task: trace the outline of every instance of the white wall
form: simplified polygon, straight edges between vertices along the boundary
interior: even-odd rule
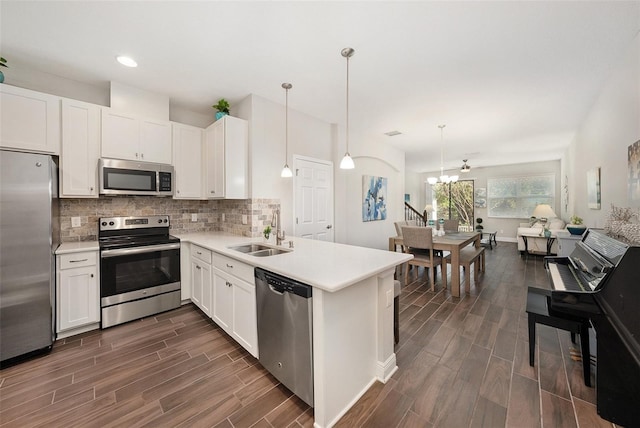
[[[555,184],[556,191],[555,206],[555,212],[565,220],[569,219],[561,215],[561,163],[559,159],[554,161],[536,162],[480,168],[473,166],[470,172],[460,176],[459,180],[474,180],[474,188],[486,188],[488,178],[511,177],[532,175],[555,174]],[[520,223],[529,219],[518,219],[492,218],[487,216],[487,208],[475,208],[474,215],[483,219],[484,230],[491,231],[497,231],[497,239],[515,242],[517,229]],[[426,181],[429,176],[437,176],[441,173],[438,171],[420,174],[416,184],[420,187],[410,189],[412,193],[419,192],[424,200],[426,189]]]
[[[388,238],[395,235],[394,222],[404,217],[405,169],[404,152],[390,147],[385,137],[369,137],[350,134],[350,151],[355,163],[355,170],[340,170],[338,166],[345,152],[344,130],[338,130],[338,135],[334,152],[336,201],[335,207],[336,217],[336,242],[382,249],[388,249]],[[368,175],[384,177],[388,178],[387,201],[387,219],[382,221],[362,222],[362,186],[363,175]]]
[[[627,193],[627,176],[628,172],[627,147],[640,139],[640,33],[635,38],[619,63],[613,66],[611,75],[607,80],[566,153],[566,167],[569,180],[569,214],[575,214],[583,218],[588,227],[603,227],[611,205],[626,207],[630,206]],[[587,171],[595,167],[601,167],[601,210],[589,209],[587,203],[587,190],[586,177]]]
[[[279,199],[281,206],[281,216],[282,228],[290,234],[293,232],[293,180],[282,178],[280,174],[285,162],[285,105],[271,101],[256,95],[250,95],[238,105],[237,115],[249,121],[251,188],[251,197],[259,199]],[[293,155],[299,155],[327,161],[332,161],[332,125],[289,107],[289,134],[288,138],[289,146],[287,160],[288,166],[293,167]]]

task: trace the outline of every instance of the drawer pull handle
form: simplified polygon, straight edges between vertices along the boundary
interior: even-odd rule
[[[195,252],[199,255],[202,255],[202,252],[199,251]]]
[[[233,286],[232,285],[232,283],[231,283],[227,281],[226,280],[226,285],[229,287]]]
[[[80,260],[71,260],[68,262],[72,263],[85,262],[89,260],[87,259],[82,259]]]
[[[94,276],[94,274],[90,274],[90,277],[93,278]]]
[[[197,269],[201,269],[201,267],[197,265],[196,266]]]
[[[229,268],[233,268],[233,265],[227,264],[226,263],[226,267]]]

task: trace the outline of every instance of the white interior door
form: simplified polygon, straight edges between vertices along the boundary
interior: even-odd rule
[[[333,221],[333,166],[332,162],[294,156],[294,200],[295,209],[294,218],[295,235],[304,238],[334,242]]]

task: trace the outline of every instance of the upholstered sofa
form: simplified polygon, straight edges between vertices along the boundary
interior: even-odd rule
[[[532,226],[528,223],[521,223],[519,228],[517,230],[517,236],[518,250],[522,253],[525,249],[525,244],[522,235],[527,234],[527,250],[532,253],[546,254],[547,250],[547,238],[542,234],[541,236],[542,226],[539,222]],[[562,219],[558,218],[553,218],[548,221],[547,226],[553,236],[555,236],[557,231],[564,230],[566,225]],[[551,247],[551,254],[558,254],[558,243],[556,238]],[[537,235],[533,237],[529,235]]]

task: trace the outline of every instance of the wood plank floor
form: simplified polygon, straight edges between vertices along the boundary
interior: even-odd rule
[[[525,305],[527,285],[546,286],[547,279],[539,256],[521,260],[514,244],[502,243],[487,252],[487,272],[469,286],[471,292],[458,299],[441,289],[439,275],[435,293],[424,283],[426,275],[405,286],[401,297],[400,330],[401,339],[396,348],[399,369],[386,384],[376,383],[338,423],[338,427],[610,427],[614,426],[596,415],[594,389],[583,386],[581,363],[571,360],[569,334],[539,325],[535,368],[528,365],[528,338]],[[56,342],[51,353],[0,371],[0,427],[312,427],[314,411],[284,388],[247,353],[191,304],[179,309],[102,331],[95,331]]]

